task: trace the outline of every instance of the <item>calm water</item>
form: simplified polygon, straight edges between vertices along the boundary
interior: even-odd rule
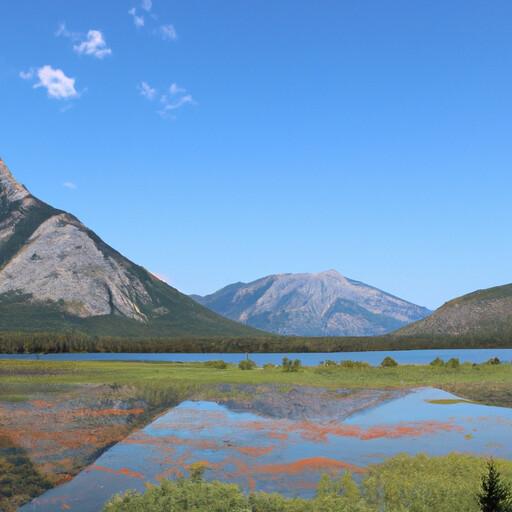
[[[479,363],[487,361],[492,357],[498,357],[503,361],[512,361],[512,349],[448,349],[442,350],[379,351],[323,353],[297,353],[279,354],[271,353],[251,354],[250,356],[259,366],[267,363],[280,364],[283,357],[300,359],[305,366],[316,366],[322,361],[329,359],[337,361],[348,360],[354,360],[367,362],[372,365],[378,365],[384,357],[390,355],[401,364],[427,364],[437,357],[447,360],[453,357],[457,357],[463,362]],[[208,354],[196,353],[181,354],[175,353],[164,353],[160,354],[148,353],[85,353],[83,354],[53,354],[41,355],[27,354],[20,355],[0,354],[0,359],[11,359],[57,361],[102,361],[106,360],[143,361],[201,362],[221,359],[227,362],[236,363],[245,358],[245,354],[221,353],[212,353]]]
[[[369,464],[401,452],[442,455],[453,451],[497,456],[512,459],[512,409],[492,407],[468,403],[433,404],[428,400],[453,399],[453,395],[436,389],[425,388],[354,415],[344,421],[316,422],[272,419],[249,413],[234,412],[223,406],[210,402],[184,402],[106,452],[93,464],[71,481],[50,491],[23,508],[24,512],[67,510],[90,512],[101,510],[102,505],[112,494],[130,489],[144,490],[145,482],[186,474],[188,465],[202,460],[208,464],[207,478],[237,482],[246,489],[282,492],[288,495],[311,496],[321,474],[351,469],[356,476]]]

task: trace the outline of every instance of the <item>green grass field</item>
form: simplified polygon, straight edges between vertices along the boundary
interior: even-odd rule
[[[297,372],[283,372],[280,368],[244,370],[229,364],[226,369],[212,368],[200,363],[183,364],[179,363],[107,362],[48,362],[0,360],[0,400],[23,400],[23,396],[31,393],[35,390],[58,391],[64,386],[87,383],[128,385],[155,391],[170,389],[206,389],[212,385],[224,383],[235,384],[278,384],[286,386],[295,385],[323,387],[330,389],[339,388],[408,388],[430,386],[452,391],[464,398],[495,405],[512,406],[512,364],[491,365],[487,364],[475,365],[465,364],[457,368],[430,366],[407,365],[390,368],[369,367],[365,368],[318,367],[304,368]]]

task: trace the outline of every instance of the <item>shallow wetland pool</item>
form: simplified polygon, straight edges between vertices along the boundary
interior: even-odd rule
[[[47,492],[20,509],[24,511],[39,511],[72,510],[84,512],[101,510],[102,504],[114,494],[129,489],[144,490],[146,483],[187,474],[187,469],[193,462],[204,462],[208,468],[206,478],[237,482],[246,490],[276,491],[291,496],[311,496],[321,474],[350,470],[356,475],[363,474],[367,466],[399,453],[441,455],[454,451],[512,459],[512,447],[509,442],[512,432],[512,409],[486,406],[458,400],[454,395],[434,388],[424,388],[407,392],[372,396],[366,393],[358,404],[341,396],[339,409],[302,414],[293,409],[283,418],[253,410],[249,412],[236,404],[224,405],[208,401],[186,401],[162,415],[143,429],[135,432],[108,450],[72,480]]]

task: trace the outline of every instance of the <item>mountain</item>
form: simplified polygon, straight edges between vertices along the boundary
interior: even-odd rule
[[[254,335],[256,331],[217,315],[157,278],[140,266],[136,265],[109,246],[71,214],[54,208],[31,195],[27,189],[16,181],[4,162],[0,158],[0,330],[56,331],[75,329],[91,334],[125,336],[203,336],[214,335],[233,336]]]
[[[460,337],[470,340],[512,340],[512,284],[505,285],[477,291],[452,300],[446,303],[438,309],[429,317],[400,329],[394,334],[398,336],[408,336],[421,338]]]
[[[266,331],[287,335],[310,336],[367,336],[383,334],[394,330],[404,325],[423,318],[431,313],[428,309],[418,306],[360,282],[349,279],[334,270],[312,274],[283,274],[271,275],[249,283],[235,283],[204,297],[193,295],[194,300],[220,314],[226,317]]]

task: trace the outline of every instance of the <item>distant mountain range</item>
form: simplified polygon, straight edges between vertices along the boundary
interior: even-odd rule
[[[74,329],[93,334],[120,336],[206,336],[211,335],[240,336],[257,334],[255,330],[226,319],[199,304],[157,278],[143,268],[133,263],[109,246],[71,214],[54,208],[31,195],[28,190],[14,179],[4,162],[0,159],[0,330],[60,331]]]
[[[98,336],[139,337],[207,336],[246,337],[265,334],[256,329],[284,335],[311,336],[369,336],[393,333],[393,337],[441,339],[449,337],[463,340],[512,341],[512,284],[478,291],[450,301],[434,312],[357,281],[345,277],[333,270],[312,274],[281,274],[268,276],[250,283],[234,283],[208,296],[186,296],[168,285],[109,246],[71,214],[54,208],[31,195],[25,187],[16,181],[0,158],[0,331],[78,331]]]
[[[512,342],[512,284],[500,286],[476,291],[452,300],[446,303],[438,309],[429,317],[400,329],[394,334],[398,336],[422,338],[435,338],[439,339],[449,337],[459,338],[471,341],[505,341]]]
[[[346,278],[334,270],[319,273],[283,274],[271,275],[249,283],[237,283],[229,285],[210,295],[204,296],[193,295],[192,297],[201,304],[226,317],[259,329],[283,335],[314,336],[368,336],[385,334],[412,322],[422,319],[432,313],[428,309],[411,303],[363,283]]]

